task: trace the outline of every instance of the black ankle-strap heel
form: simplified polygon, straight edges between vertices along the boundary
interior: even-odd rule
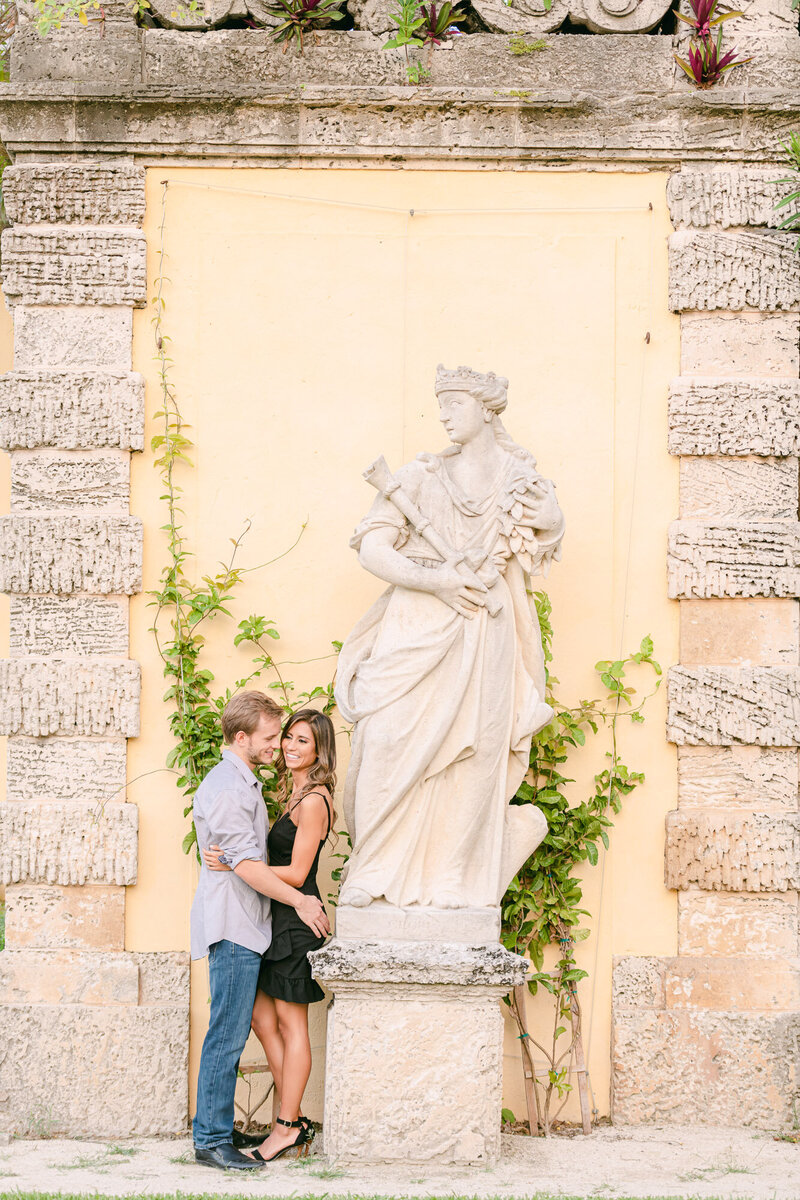
[[[295,1141],[268,1157],[262,1156],[258,1150],[253,1150],[253,1157],[260,1162],[271,1162],[294,1150],[298,1159],[308,1154],[309,1128],[307,1120],[303,1118],[293,1121],[289,1121],[276,1117],[274,1122],[287,1128],[295,1128],[300,1131]]]

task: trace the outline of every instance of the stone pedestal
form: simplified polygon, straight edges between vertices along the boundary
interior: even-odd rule
[[[324,1150],[331,1159],[343,1162],[391,1161],[493,1164],[500,1151],[503,1023],[500,999],[527,976],[528,963],[496,943],[467,945],[463,937],[449,941],[419,940],[365,940],[337,936],[327,947],[311,955],[313,975],[335,995],[328,1017],[325,1095]],[[376,913],[378,929],[390,922],[390,914]],[[420,919],[446,925],[442,917],[419,913]],[[450,914],[456,930],[461,924],[458,909]],[[375,905],[352,922],[362,924]]]

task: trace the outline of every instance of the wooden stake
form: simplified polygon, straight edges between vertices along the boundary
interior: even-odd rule
[[[586,1067],[582,1042],[581,1023],[581,1013],[574,982],[569,984],[570,1012],[578,1089],[583,1131],[585,1135],[591,1134],[591,1113],[588,1092]]]
[[[535,1082],[533,1058],[529,1042],[526,1011],[526,1004],[527,988],[525,984],[514,986],[513,994],[518,1026],[521,1031],[521,1054],[524,1078],[525,1095],[530,1135],[534,1136],[538,1133],[539,1127],[538,1107],[535,1090]]]

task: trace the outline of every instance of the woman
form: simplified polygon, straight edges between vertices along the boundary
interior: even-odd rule
[[[364,568],[391,585],[349,635],[339,657],[335,694],[341,714],[355,723],[344,801],[346,823],[354,843],[339,906],[364,907],[381,898],[396,906],[497,907],[510,880],[547,831],[543,815],[532,805],[509,805],[527,769],[531,736],[550,721],[553,712],[544,701],[544,663],[538,623],[529,598],[530,578],[557,558],[565,524],[551,482],[538,475],[534,458],[511,439],[499,418],[507,403],[507,379],[461,367],[449,371],[440,366],[435,380],[441,420],[452,445],[440,454],[424,454],[400,469],[375,502],[351,541]],[[456,554],[441,556],[424,536],[428,526]],[[422,522],[402,514],[402,505],[421,514]],[[467,579],[459,554],[473,570]]]
[[[272,941],[262,960],[251,1026],[264,1049],[281,1105],[269,1137],[252,1155],[260,1161],[271,1161],[295,1149],[301,1154],[310,1138],[311,1123],[301,1115],[301,1102],[311,1069],[311,1050],[308,1029],[308,1004],[324,999],[324,992],[311,976],[307,953],[320,948],[326,939],[316,937],[297,917],[294,908],[272,901]],[[310,708],[296,711],[284,725],[276,765],[279,777],[278,795],[284,809],[270,830],[268,840],[269,863],[276,875],[306,894],[319,896],[316,876],[321,849],[332,828],[334,814],[332,797],[336,783],[336,752],[333,725],[326,715]],[[230,869],[218,863],[219,846],[203,852],[206,865],[213,870]]]

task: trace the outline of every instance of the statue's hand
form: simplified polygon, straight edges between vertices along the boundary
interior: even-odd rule
[[[454,566],[446,562],[432,571],[432,593],[454,610],[465,617],[472,617],[486,602],[487,587],[477,580],[472,586]]]

